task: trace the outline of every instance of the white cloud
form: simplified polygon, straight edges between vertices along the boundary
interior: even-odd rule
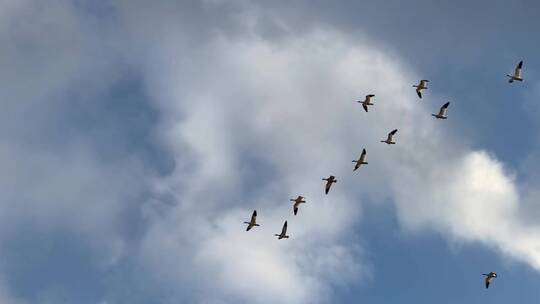
[[[152,180],[157,199],[149,201],[142,211],[149,225],[142,238],[136,260],[143,265],[145,282],[155,280],[177,290],[172,297],[205,303],[328,303],[336,287],[368,277],[371,270],[356,239],[355,225],[362,219],[363,198],[369,197],[377,201],[394,201],[402,227],[412,230],[435,229],[455,241],[480,242],[540,269],[538,228],[522,221],[520,199],[514,178],[494,156],[468,148],[452,121],[452,104],[449,121],[436,121],[429,115],[441,105],[436,82],[420,103],[411,87],[420,77],[365,38],[355,38],[331,29],[316,28],[296,36],[289,23],[276,17],[261,21],[262,14],[245,9],[220,16],[213,9],[226,7],[225,3],[207,1],[200,11],[179,10],[171,1],[148,7],[144,2],[119,2],[116,9],[126,23],[108,33],[124,48],[111,47],[102,53],[113,53],[94,61],[98,46],[115,41],[84,35],[102,30],[81,22],[73,7],[58,0],[54,9],[32,6],[30,12],[45,10],[36,21],[54,29],[52,37],[23,26],[20,39],[34,42],[33,48],[45,54],[32,64],[25,61],[14,47],[3,50],[13,64],[10,76],[16,84],[3,92],[2,98],[23,100],[2,116],[6,135],[0,147],[0,167],[9,174],[0,175],[1,221],[7,228],[12,222],[31,220],[44,231],[69,229],[79,233],[105,265],[114,265],[128,242],[117,225],[135,197],[149,185],[141,165],[136,159],[105,163],[85,140],[46,149],[26,139],[40,138],[41,109],[25,122],[18,119],[24,111],[48,105],[44,112],[55,117],[65,104],[54,98],[71,89],[72,79],[84,74],[101,76],[92,89],[98,90],[117,74],[107,66],[124,49],[136,50],[123,58],[146,73],[146,86],[161,114],[160,141],[175,157],[176,167],[170,176]],[[369,165],[352,174],[352,161],[364,147],[368,150]],[[248,219],[253,209],[258,209],[261,226],[246,234],[241,223]],[[376,94],[374,108],[367,114],[354,101],[369,93]],[[294,217],[288,199],[301,193],[308,201]],[[339,181],[328,196],[324,196],[322,177],[335,174]],[[386,146],[379,142],[392,129],[399,128],[396,146]],[[278,241],[272,237],[288,219],[290,239]],[[222,18],[209,25],[195,16],[203,11],[206,17]],[[34,90],[25,90],[24,81],[32,82]],[[267,35],[270,27],[277,31],[276,36]],[[53,20],[65,20],[69,26]],[[4,228],[2,234],[14,233]],[[8,30],[0,31],[5,38]]]
[[[349,282],[369,272],[359,248],[350,244],[355,224],[361,220],[362,198],[368,196],[380,201],[389,198],[396,203],[400,221],[406,229],[433,229],[447,234],[451,240],[479,242],[538,267],[536,228],[525,227],[517,215],[519,200],[514,179],[492,155],[468,148],[452,121],[452,109],[449,121],[437,121],[429,115],[438,109],[443,99],[436,95],[437,83],[420,103],[411,87],[420,77],[406,71],[396,59],[364,41],[330,30],[316,30],[304,35],[267,40],[253,32],[237,38],[218,34],[208,41],[191,45],[181,38],[165,37],[150,60],[150,89],[164,114],[163,140],[177,157],[178,167],[170,177],[157,182],[159,189],[175,196],[178,204],[165,215],[152,217],[152,227],[142,247],[143,259],[163,276],[175,282],[189,282],[190,291],[182,290],[203,302],[219,298],[249,300],[256,303],[314,303],[327,301],[336,281]],[[353,175],[350,160],[356,157],[363,147],[368,149],[369,165]],[[287,199],[303,193],[309,199],[298,217],[293,217]],[[262,226],[246,234],[240,223],[248,218],[252,209],[257,209]],[[353,101],[368,93],[376,94],[374,110],[367,114]],[[289,220],[291,239],[279,242],[271,238],[285,218]],[[321,178],[330,174],[337,175],[339,181],[328,197],[323,195]],[[393,128],[399,128],[397,146],[386,146],[378,142]],[[213,290],[195,291],[202,286],[213,286]]]

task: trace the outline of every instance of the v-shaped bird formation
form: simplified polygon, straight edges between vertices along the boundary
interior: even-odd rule
[[[516,65],[513,75],[506,74],[509,78],[508,82],[512,83],[515,81],[523,81],[522,75],[523,61],[521,61]],[[354,164],[353,172],[358,170],[363,165],[367,165],[367,152],[365,147],[357,160],[352,160]],[[437,114],[430,114],[437,119],[448,119],[448,109],[451,102],[445,102],[440,108]],[[421,100],[423,98],[422,91],[428,89],[427,85],[430,81],[426,79],[420,80],[418,85],[413,85],[417,95]],[[375,96],[375,94],[367,94],[364,99],[356,102],[361,104],[365,112],[369,112],[369,106],[374,106],[372,100]],[[333,184],[338,182],[334,175],[330,175],[329,177],[321,179],[327,183],[325,183],[324,190],[325,195],[328,195]],[[293,203],[293,214],[296,216],[298,212],[300,205],[307,202],[303,196],[299,195],[296,199],[290,199]],[[394,129],[388,133],[386,139],[380,141],[389,145],[395,145],[396,143],[395,137],[399,129]],[[484,276],[485,288],[487,289],[495,278],[497,278],[497,272],[490,272],[486,274],[481,274]],[[250,221],[243,223],[248,225],[246,231],[250,230],[256,226],[261,226],[256,222],[257,216],[257,211],[254,209]],[[290,237],[287,234],[287,220],[285,220],[280,234],[274,234],[279,240]]]

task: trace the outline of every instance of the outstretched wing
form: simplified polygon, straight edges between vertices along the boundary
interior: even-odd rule
[[[366,111],[364,112],[368,112],[368,106],[365,104],[362,105],[364,110]]]
[[[251,224],[255,224],[256,222],[257,212],[255,209],[251,217]]]
[[[418,89],[416,89],[416,92],[419,98],[422,98],[422,95],[420,90]]]
[[[447,115],[448,105],[449,107],[450,102],[445,103],[440,109],[439,114],[439,115],[444,117],[445,116]]]
[[[516,65],[515,71],[514,73],[516,77],[520,78],[521,76],[521,71],[523,63],[523,61],[520,61],[517,66]]]
[[[283,225],[281,234],[284,235],[286,235],[287,229],[287,221],[285,221],[284,225]]]
[[[360,157],[360,162],[365,162],[367,151],[366,153],[366,149],[363,149]]]
[[[388,139],[387,137],[388,142],[392,142],[393,140],[393,136],[397,133],[397,129],[396,129],[392,131],[388,134]]]

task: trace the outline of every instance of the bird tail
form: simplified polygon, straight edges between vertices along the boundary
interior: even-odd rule
[[[514,81],[513,76],[507,74],[506,76],[510,78],[508,81],[509,83],[513,83]]]

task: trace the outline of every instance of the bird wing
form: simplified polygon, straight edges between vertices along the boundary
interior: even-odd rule
[[[393,136],[397,133],[397,129],[396,129],[392,131],[388,134],[388,139],[386,139],[390,142],[392,142],[393,138]]]
[[[422,98],[422,95],[420,89],[418,89],[417,87],[416,92],[419,98]]]
[[[443,106],[441,106],[439,113],[440,116],[446,116],[448,108],[450,102],[445,103]]]
[[[255,209],[254,211],[251,218],[250,225],[252,225],[256,223],[256,221],[257,213]]]
[[[521,76],[521,71],[523,63],[523,61],[520,61],[516,67],[515,69],[515,73],[514,73],[516,77],[520,78]]]
[[[362,108],[366,111],[364,112],[368,112],[368,107],[365,103],[361,105],[364,107]]]
[[[325,188],[326,193],[328,193],[332,184],[332,182],[328,181],[327,182]]]
[[[284,225],[283,225],[281,234],[284,235],[286,235],[287,229],[287,221],[285,221]]]
[[[360,157],[360,162],[365,162],[366,156],[367,153],[365,149],[363,149]]]

